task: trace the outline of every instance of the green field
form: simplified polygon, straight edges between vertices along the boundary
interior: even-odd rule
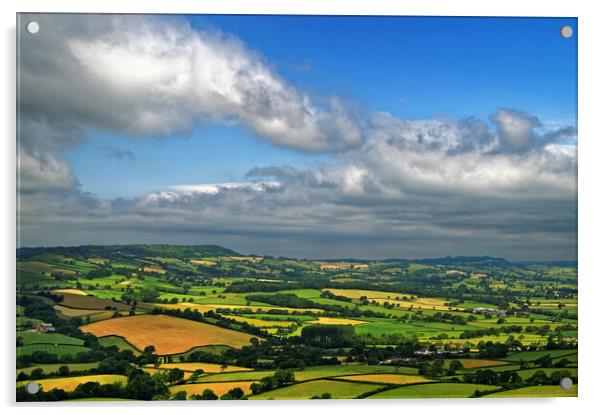
[[[549,385],[545,386],[535,386],[527,387],[494,393],[483,396],[486,398],[511,398],[556,397],[577,397],[578,393],[578,386],[574,385],[568,390],[563,389],[559,386],[553,385]]]
[[[389,399],[412,398],[467,398],[472,396],[477,389],[483,391],[497,389],[497,386],[459,383],[437,383],[435,384],[428,384],[404,386],[388,390],[369,396],[368,399]]]
[[[29,355],[37,351],[41,351],[54,354],[58,356],[63,356],[68,355],[73,356],[81,352],[87,351],[91,350],[87,347],[72,345],[67,345],[41,344],[31,344],[17,347],[16,352],[16,356]]]
[[[315,396],[319,396],[326,392],[330,393],[333,399],[353,399],[363,394],[377,390],[381,387],[380,385],[328,380],[313,380],[315,381],[304,382],[256,395],[249,396],[249,399],[309,399]]]
[[[521,360],[528,361],[532,361],[547,355],[549,355],[553,358],[569,356],[575,354],[575,350],[544,350],[546,351],[523,352],[515,353],[508,356],[505,360],[513,361],[517,362]]]
[[[35,377],[47,388],[62,386],[67,392],[61,400],[96,399],[97,395],[146,400],[167,399],[168,395],[141,394],[151,382],[172,392],[187,391],[188,398],[209,388],[221,397],[237,384],[249,399],[305,399],[330,397],[335,399],[446,398],[546,396],[575,396],[578,388],[566,392],[548,385],[554,372],[566,371],[576,384],[578,376],[577,268],[509,263],[493,259],[485,264],[445,258],[427,265],[405,260],[361,261],[341,260],[325,261],[249,256],[217,247],[178,247],[166,245],[133,245],[129,246],[88,246],[73,248],[37,248],[18,261],[22,279],[17,296],[17,375],[24,380],[36,367],[44,371]],[[104,386],[101,393],[90,384],[74,395],[77,385],[95,379],[104,384],[117,380],[127,384],[124,372],[142,380],[134,387]],[[57,331],[44,334],[33,329],[34,323],[52,323]],[[79,376],[58,377],[59,367],[66,366]],[[509,373],[516,373],[521,380],[508,385]],[[19,388],[16,395],[22,400],[31,399]],[[549,379],[532,376],[542,370]],[[548,354],[552,361],[535,362]],[[255,295],[260,302],[246,299]],[[81,351],[93,353],[76,357]],[[258,393],[251,392],[253,382]]]
[[[64,345],[68,345],[83,346],[84,341],[83,340],[56,333],[42,333],[34,331],[22,331],[17,333],[17,337],[21,337],[24,345],[41,344]]]
[[[24,373],[30,375],[33,370],[39,368],[43,370],[45,374],[54,373],[58,372],[58,371],[61,366],[66,366],[72,371],[76,371],[87,370],[92,369],[98,367],[99,362],[94,362],[92,363],[69,363],[47,364],[40,364],[35,366],[19,369],[18,368],[16,372],[18,376],[19,373]]]
[[[125,340],[124,338],[117,336],[107,336],[99,338],[99,343],[105,347],[116,346],[120,350],[128,350],[133,351],[134,355],[138,355],[142,352],[136,348]]]

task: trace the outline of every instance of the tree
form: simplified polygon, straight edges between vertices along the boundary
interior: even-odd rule
[[[462,370],[464,367],[462,363],[458,360],[452,360],[449,365],[449,369],[450,375],[451,375],[455,374],[458,370]]]
[[[242,389],[238,387],[232,389],[225,394],[221,396],[220,400],[237,400],[241,399],[244,395],[244,393]]]
[[[174,400],[186,400],[187,398],[187,392],[182,390],[183,391],[179,391],[174,394],[171,399]]]
[[[295,377],[293,372],[285,370],[277,370],[273,376],[277,386],[279,387],[283,386],[288,383],[291,383],[295,381]]]
[[[217,400],[218,398],[218,396],[210,389],[205,389],[201,395],[196,395],[198,400]]]
[[[66,365],[61,365],[58,370],[58,374],[62,376],[67,376],[70,374],[70,370],[68,366]]]
[[[169,371],[167,375],[167,381],[170,383],[175,383],[180,381],[183,380],[184,376],[184,371],[178,368],[174,368],[170,370]]]
[[[32,370],[30,375],[32,379],[38,379],[44,376],[44,372],[43,369],[39,368],[36,368]]]
[[[528,380],[529,383],[532,384],[540,385],[545,384],[548,382],[548,378],[544,370],[537,370]]]
[[[197,369],[190,375],[189,379],[188,379],[190,383],[193,383],[197,381],[204,372],[204,370],[202,369]]]
[[[140,369],[135,369],[130,374],[124,393],[128,398],[140,400],[151,400],[156,395],[163,395],[168,393],[167,386],[161,381],[160,377],[152,377]]]

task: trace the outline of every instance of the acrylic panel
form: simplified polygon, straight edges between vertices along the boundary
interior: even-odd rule
[[[29,14],[17,15],[17,120],[16,401],[133,400],[242,400],[576,397],[578,393],[577,188],[577,20],[573,18],[526,18],[370,16]]]

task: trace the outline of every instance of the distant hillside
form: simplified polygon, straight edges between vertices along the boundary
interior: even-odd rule
[[[429,265],[486,265],[507,266],[511,264],[509,261],[504,258],[500,258],[485,256],[454,256],[456,257],[446,256],[448,257],[417,259],[411,262]]]
[[[234,256],[241,255],[232,250],[215,245],[162,245],[154,244],[150,245],[140,244],[134,245],[88,245],[76,247],[28,247],[17,249],[17,258],[22,259],[29,258],[41,254],[48,253],[78,258],[100,257],[104,258],[123,257],[159,257],[186,258],[220,256]]]

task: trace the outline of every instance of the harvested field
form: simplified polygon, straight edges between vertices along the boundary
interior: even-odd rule
[[[103,310],[107,310],[107,307],[114,308],[119,311],[125,311],[130,310],[128,306],[122,303],[115,302],[110,300],[102,299],[93,296],[85,295],[79,295],[67,293],[61,294],[65,299],[59,304],[66,307],[82,309]]]
[[[169,369],[178,368],[184,371],[194,371],[200,369],[207,373],[225,373],[230,372],[249,371],[253,369],[243,367],[235,366],[227,366],[222,368],[222,365],[218,364],[206,363],[168,363],[166,364],[162,364],[158,367],[161,369]]]
[[[232,315],[227,317],[240,322],[244,322],[256,327],[264,328],[265,327],[290,327],[294,322],[282,321],[270,321],[258,319]]]
[[[324,317],[320,317],[316,320],[312,321],[307,322],[313,324],[336,325],[354,325],[365,324],[368,322],[358,320],[343,318]]]
[[[221,396],[235,388],[241,388],[246,395],[251,394],[250,385],[254,382],[248,381],[244,382],[224,382],[204,383],[180,385],[174,386],[170,388],[171,393],[173,394],[180,391],[186,391],[189,399],[191,395],[198,394],[202,394],[204,390],[209,389],[213,391],[217,396]]]
[[[97,382],[103,384],[109,384],[119,382],[125,385],[127,382],[127,377],[120,375],[91,375],[89,376],[82,376],[59,378],[36,380],[35,382],[41,385],[42,389],[45,391],[49,391],[56,388],[65,390],[66,391],[72,391],[80,384],[88,382]],[[17,383],[17,386],[23,386],[30,381],[25,381]]]
[[[252,336],[248,334],[227,329],[212,325],[179,318],[161,315],[140,315],[127,317],[111,319],[83,326],[82,331],[91,333],[98,337],[113,335],[121,336],[138,349],[143,350],[146,346],[154,345],[158,354],[172,354],[184,352],[196,346],[200,346],[216,344],[222,344],[237,348],[248,345]]]
[[[83,296],[87,295],[87,293],[81,290],[77,289],[56,289],[58,290],[54,290],[53,293],[58,294],[68,294],[83,295]]]

